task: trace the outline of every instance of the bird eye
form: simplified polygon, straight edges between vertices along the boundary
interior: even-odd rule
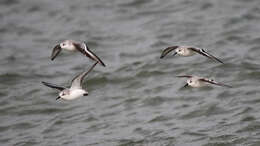
[[[192,83],[192,81],[189,81],[189,83]]]
[[[61,46],[65,46],[65,43],[62,43]]]

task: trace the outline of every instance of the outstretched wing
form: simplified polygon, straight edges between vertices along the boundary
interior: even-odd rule
[[[170,47],[169,47],[163,50],[163,51],[160,57],[162,59],[163,58],[169,53],[174,50],[178,48],[180,46],[172,46]]]
[[[105,67],[106,66],[100,58],[90,50],[85,42],[83,42],[82,45],[77,43],[74,43],[74,46],[75,44],[77,50],[81,52],[81,53],[85,55],[91,59],[98,62],[99,63],[103,66]]]
[[[83,44],[85,52],[91,56],[92,59],[93,57],[93,60],[98,61],[101,65],[105,67],[106,66],[102,60],[94,53],[88,48],[90,47],[88,47],[86,42],[83,42]]]
[[[62,50],[60,46],[60,44],[57,45],[53,48],[51,56],[51,60],[54,60],[61,51]]]
[[[190,75],[179,75],[181,76],[177,76],[175,77],[188,78],[192,78],[192,76]]]
[[[43,84],[48,87],[56,89],[60,91],[65,90],[63,89],[67,89],[66,88],[58,85],[46,82],[42,81],[42,85]]]
[[[221,83],[217,82],[216,81],[204,78],[200,79],[199,80],[201,81],[213,84],[220,86],[222,86],[232,88],[232,86]]]
[[[201,49],[190,47],[191,48],[187,48],[189,49],[204,56],[219,62],[223,64],[224,64],[221,60],[207,52],[203,49]]]
[[[98,62],[95,62],[88,71],[85,71],[73,78],[71,82],[71,88],[78,88],[76,89],[80,88],[81,90],[82,86],[82,83],[84,78],[88,73],[92,71],[92,70],[96,65]]]
[[[88,57],[92,59],[86,52],[83,48],[84,46],[81,45],[81,44],[73,42],[73,44],[77,50]]]

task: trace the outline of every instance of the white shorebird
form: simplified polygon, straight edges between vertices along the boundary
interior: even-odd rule
[[[82,73],[73,78],[73,80],[71,82],[71,86],[72,87],[68,88],[61,86],[46,82],[41,82],[46,86],[56,89],[60,91],[59,96],[55,99],[58,100],[59,98],[67,100],[72,100],[78,98],[82,96],[87,96],[88,94],[88,92],[84,89],[83,89],[82,85],[84,77],[95,67],[98,62],[96,62],[89,70]]]
[[[80,52],[91,59],[98,62],[100,64],[105,67],[106,66],[101,59],[90,50],[87,45],[86,42],[80,43],[73,40],[66,40],[62,42],[61,43],[56,45],[53,49],[51,56],[51,60],[54,60],[61,51],[63,49],[69,51],[78,51]]]
[[[179,76],[176,77],[188,78],[189,79],[185,82],[187,82],[184,87],[185,87],[189,86],[197,88],[202,87],[207,85],[207,83],[211,84],[215,84],[215,85],[227,87],[231,88],[232,86],[217,82],[211,79],[201,77],[188,75],[183,75]]]
[[[195,48],[197,47],[183,46],[172,46],[170,47],[169,47],[163,50],[163,51],[160,57],[161,59],[166,56],[166,55],[172,51],[175,51],[173,55],[173,56],[177,54],[181,56],[191,56],[195,54],[196,53],[197,53],[204,56],[221,63],[224,64],[221,60],[210,54],[203,49]]]

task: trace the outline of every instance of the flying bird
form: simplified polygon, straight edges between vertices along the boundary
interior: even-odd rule
[[[90,50],[86,43],[87,42],[80,43],[73,40],[66,40],[64,41],[59,44],[58,44],[53,48],[51,56],[51,60],[54,60],[62,50],[63,48],[63,50],[72,51],[78,51],[82,53],[84,55],[95,61],[96,61],[100,64],[105,67],[106,66],[101,59]]]
[[[180,75],[182,76],[177,76],[175,77],[188,78],[185,85],[183,86],[185,87],[189,86],[197,88],[205,86],[208,84],[212,84],[220,86],[227,87],[231,88],[232,86],[224,84],[225,83],[220,83],[215,81],[211,79],[201,77],[188,75]]]
[[[78,98],[82,96],[86,96],[88,95],[88,91],[82,87],[84,77],[96,66],[98,62],[94,63],[91,68],[87,71],[85,71],[78,75],[73,78],[71,82],[71,86],[72,87],[68,88],[54,84],[46,82],[43,82],[41,83],[48,87],[53,88],[60,91],[59,94],[59,96],[55,99],[57,100],[61,98],[62,99],[68,100],[72,100]]]
[[[197,53],[206,57],[210,59],[214,60],[223,64],[224,64],[221,60],[207,52],[203,49],[187,46],[172,46],[170,47],[169,47],[163,50],[163,51],[160,57],[161,59],[163,58],[169,53],[173,51],[174,51],[173,56],[175,56],[177,54],[181,56],[191,56]]]

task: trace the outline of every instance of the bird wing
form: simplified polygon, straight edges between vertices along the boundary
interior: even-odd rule
[[[42,85],[43,84],[48,87],[56,89],[60,91],[65,90],[63,89],[67,89],[65,87],[54,84],[42,81]]]
[[[85,46],[81,46],[81,44],[74,42],[73,43],[73,44],[77,50],[88,57],[90,57],[92,59],[89,55],[90,54],[87,54],[85,50],[82,48]]]
[[[102,65],[105,67],[106,66],[103,62],[96,54],[91,51],[87,45],[86,41],[85,43],[84,41],[83,44],[85,52],[86,52],[91,56],[93,57],[95,61],[97,61]]]
[[[51,56],[51,60],[54,60],[61,51],[62,50],[60,46],[60,44],[57,45],[53,48]]]
[[[202,79],[198,79],[201,81],[213,84],[220,86],[222,86],[232,88],[232,86],[221,83],[217,82],[216,81],[204,78],[200,78]]]
[[[203,49],[193,48],[195,47],[189,47],[191,48],[187,48],[189,49],[204,56],[219,62],[223,64],[224,64],[221,60],[207,52]]]
[[[163,50],[163,51],[160,57],[162,59],[163,58],[169,53],[174,50],[178,48],[180,46],[172,46],[170,47],[169,47]]]
[[[192,78],[192,76],[190,75],[179,75],[181,76],[177,76],[175,77],[188,78]]]
[[[74,77],[71,82],[71,88],[82,88],[82,83],[84,78],[88,73],[92,71],[92,70],[96,65],[98,62],[95,62],[88,71],[85,71]]]
[[[105,67],[106,66],[100,58],[90,50],[85,42],[83,42],[82,45],[77,43],[74,43],[74,46],[75,44],[77,50],[81,52],[81,53],[85,55],[91,59],[98,62],[103,66]]]

